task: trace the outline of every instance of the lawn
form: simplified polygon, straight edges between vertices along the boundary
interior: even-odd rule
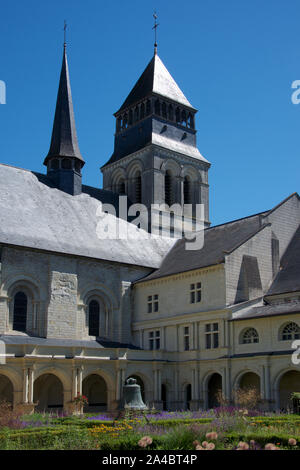
[[[278,450],[282,449],[300,450],[300,416],[285,414],[269,414],[261,415],[257,412],[240,409],[222,407],[208,411],[188,412],[146,412],[140,415],[128,413],[115,419],[112,415],[102,414],[94,416],[86,415],[80,417],[38,413],[28,416],[20,416],[7,409],[2,411],[0,406],[0,450],[9,450],[59,450],[87,449],[92,450],[196,450]]]

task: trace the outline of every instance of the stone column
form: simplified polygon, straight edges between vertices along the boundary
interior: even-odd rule
[[[199,375],[197,366],[195,366],[192,370],[192,393],[190,405],[191,410],[198,410],[200,406],[199,393]]]
[[[162,409],[161,392],[161,370],[157,368],[156,367],[153,371],[154,394],[154,405],[156,409]]]
[[[29,389],[29,378],[28,367],[24,367],[23,370],[23,403],[28,403]]]
[[[28,370],[28,401],[29,403],[33,403],[34,389],[34,367],[30,367]]]

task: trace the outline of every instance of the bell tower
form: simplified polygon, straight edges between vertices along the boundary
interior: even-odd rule
[[[137,82],[120,108],[114,115],[116,120],[114,151],[108,162],[101,168],[103,175],[104,189],[126,195],[131,203],[141,203],[145,205],[149,213],[152,204],[178,204],[182,205],[187,204],[204,204],[204,227],[210,226],[209,213],[208,171],[210,164],[200,153],[196,145],[196,138],[195,117],[197,110],[192,106],[178,86],[157,54],[157,46],[154,55]]]

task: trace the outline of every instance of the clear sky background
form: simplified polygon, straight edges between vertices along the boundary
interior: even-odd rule
[[[213,225],[269,209],[293,192],[300,192],[300,106],[291,103],[291,83],[300,78],[300,0],[146,0],[109,1],[97,0],[11,0],[0,4],[0,79],[7,83],[7,105],[0,105],[0,162],[45,173],[43,160],[49,148],[63,48],[63,20],[68,22],[68,57],[77,130],[81,152],[86,162],[83,172],[83,183],[102,187],[100,168],[112,155],[115,124],[113,114],[120,106],[153,55],[153,12],[156,8],[159,17],[158,54],[192,105],[199,110],[196,119],[199,151],[213,164],[209,172],[210,192],[210,217]]]

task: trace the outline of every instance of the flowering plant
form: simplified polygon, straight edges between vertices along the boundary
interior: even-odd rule
[[[73,399],[73,403],[77,404],[78,405],[85,406],[83,405],[88,405],[88,400],[86,396],[81,394],[79,394]]]

